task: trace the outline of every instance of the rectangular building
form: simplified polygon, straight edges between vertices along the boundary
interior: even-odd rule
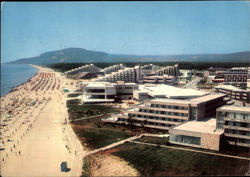
[[[161,76],[145,76],[143,79],[143,83],[147,83],[162,84],[172,84],[176,82],[176,77],[174,76],[163,75]]]
[[[138,89],[138,87],[136,83],[126,83],[123,81],[118,81],[117,83],[101,82],[95,82],[81,83],[81,88],[83,91],[83,102],[86,103],[94,103],[113,102],[117,99],[122,99],[120,100],[126,99],[124,100],[132,99],[133,95],[133,91],[136,89]]]
[[[189,95],[189,92],[185,93],[175,92],[169,92],[165,89],[165,95],[160,92],[156,95],[151,94],[152,99],[147,99],[143,101],[143,103],[134,106],[133,108],[129,109],[122,113],[114,116],[111,120],[117,123],[133,124],[133,125],[146,127],[159,129],[164,130],[168,130],[172,127],[189,120],[201,120],[207,118],[211,116],[215,116],[217,108],[225,104],[224,97],[226,96],[223,94],[211,94],[200,92],[200,96]],[[168,96],[169,98],[166,97],[166,94],[170,94]],[[156,98],[160,96],[164,98]]]
[[[220,141],[223,134],[223,130],[221,129],[216,129],[216,119],[206,119],[208,120],[198,121],[189,121],[181,124],[174,127],[169,130],[170,138],[169,142],[175,144],[187,146],[200,148],[214,150],[218,151],[220,148]]]
[[[217,122],[217,126],[216,124],[217,129],[224,129],[224,135],[226,139],[229,144],[239,146],[250,147],[250,107],[227,106],[226,106],[217,109],[217,115],[216,113]]]
[[[222,93],[227,94],[229,98],[238,100],[248,103],[250,103],[250,90],[248,89],[242,89],[229,85],[220,85],[215,87],[215,91],[218,92]]]

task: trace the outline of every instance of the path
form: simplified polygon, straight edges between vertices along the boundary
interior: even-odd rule
[[[103,116],[105,114],[99,114],[101,115],[97,115],[86,117],[80,118],[78,119],[70,120],[68,121],[73,122],[81,120],[90,119],[91,118]]]
[[[186,84],[183,88],[195,88],[195,87],[197,84],[202,78],[203,77],[198,77],[196,78],[190,82]]]
[[[84,157],[97,153],[101,151],[104,151],[112,148],[125,143],[129,141],[131,141],[141,138],[143,135],[142,134],[138,136],[135,136],[125,139],[109,145],[101,148],[90,151],[85,154]]]
[[[93,150],[88,152],[84,155],[85,157],[92,154],[98,153],[98,152],[107,150],[117,146],[123,144],[127,142],[130,142],[140,138],[144,136],[159,137],[168,137],[167,133],[166,135],[159,135],[155,134],[143,133],[143,134],[136,136],[131,137],[117,142],[101,148]]]
[[[148,145],[153,146],[162,147],[172,149],[180,150],[185,151],[196,152],[206,154],[218,156],[233,158],[237,159],[246,160],[250,161],[250,158],[237,156],[223,154],[210,152],[196,150],[183,148],[170,146],[162,145],[155,144],[149,143],[147,143],[135,141],[131,140],[133,141],[130,141],[130,142],[138,144]]]

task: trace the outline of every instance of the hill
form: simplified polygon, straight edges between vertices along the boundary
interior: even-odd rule
[[[103,62],[150,62],[152,61],[156,62],[171,61],[175,62],[188,61],[193,62],[197,61],[202,62],[206,62],[210,61],[212,62],[216,61],[220,62],[221,61],[226,62],[224,61],[250,62],[250,51],[239,52],[235,53],[227,54],[209,54],[187,55],[133,55],[113,54],[97,51],[93,51],[80,48],[68,48],[56,51],[52,51],[44,53],[39,56],[29,58],[25,58],[19,59],[9,63],[22,64],[32,64],[41,65],[57,63],[80,63]]]

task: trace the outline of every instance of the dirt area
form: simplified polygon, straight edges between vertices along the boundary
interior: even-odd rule
[[[92,176],[138,176],[139,174],[136,170],[129,165],[128,162],[124,161],[123,159],[113,155],[103,154],[99,154],[97,155],[93,155],[95,156],[91,158],[94,158],[92,166]]]

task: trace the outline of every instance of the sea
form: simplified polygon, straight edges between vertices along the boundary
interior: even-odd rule
[[[35,68],[29,65],[23,64],[1,64],[1,76],[0,85],[1,89],[0,96],[3,96],[10,92],[12,88],[13,88],[26,82],[38,72],[38,69]]]

